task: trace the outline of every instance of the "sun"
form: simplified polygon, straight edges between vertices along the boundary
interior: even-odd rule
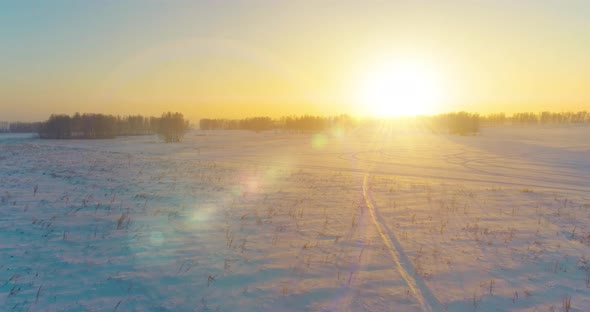
[[[435,113],[442,101],[442,88],[439,76],[432,67],[420,62],[406,60],[382,63],[369,70],[360,81],[357,97],[357,103],[364,114],[376,117],[388,117],[422,115]]]

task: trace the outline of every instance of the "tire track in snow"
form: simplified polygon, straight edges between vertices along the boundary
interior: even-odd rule
[[[365,175],[363,182],[363,196],[366,206],[370,213],[373,222],[379,234],[387,248],[396,266],[398,271],[419,303],[423,311],[431,312],[432,311],[443,311],[442,306],[438,300],[423,281],[415,277],[414,270],[412,263],[404,253],[399,242],[395,236],[384,223],[382,218],[377,211],[377,207],[369,191],[368,175]]]

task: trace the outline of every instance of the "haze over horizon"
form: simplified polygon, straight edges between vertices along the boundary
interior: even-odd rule
[[[590,105],[590,18],[590,1],[444,1],[399,2],[327,1],[268,2],[264,1],[111,1],[89,2],[54,1],[50,2],[1,1],[0,9],[0,120],[18,121],[44,120],[52,113],[95,113],[158,115],[165,111],[181,111],[191,120],[202,118],[232,118],[266,115],[273,117],[295,114],[378,116],[394,116],[462,110],[485,113],[503,112],[587,110]]]

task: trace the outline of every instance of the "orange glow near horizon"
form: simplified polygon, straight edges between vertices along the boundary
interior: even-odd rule
[[[240,118],[258,116],[312,115],[397,116],[440,113],[460,110],[480,113],[590,110],[590,58],[590,41],[581,39],[589,37],[590,21],[584,13],[590,11],[590,2],[560,3],[437,1],[402,3],[394,1],[376,3],[307,1],[290,3],[260,2],[253,11],[248,2],[228,4],[217,1],[200,1],[188,3],[153,3],[140,10],[135,2],[120,3],[118,7],[100,2],[74,7],[62,1],[34,5],[25,3],[0,4],[0,20],[5,21],[0,66],[0,120],[44,121],[51,113],[102,113],[118,115],[139,114],[153,116],[168,111],[179,111],[193,121],[203,118]],[[22,20],[31,22],[22,28]]]

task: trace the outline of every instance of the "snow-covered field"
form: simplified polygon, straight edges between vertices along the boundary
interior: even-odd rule
[[[30,135],[0,135],[0,311],[568,311],[590,311],[590,126],[486,128],[477,136],[453,136],[381,126],[346,132],[336,130],[320,134],[259,133],[235,131],[193,131],[179,144],[164,144],[156,137],[147,136],[90,141],[50,141],[33,139]]]

